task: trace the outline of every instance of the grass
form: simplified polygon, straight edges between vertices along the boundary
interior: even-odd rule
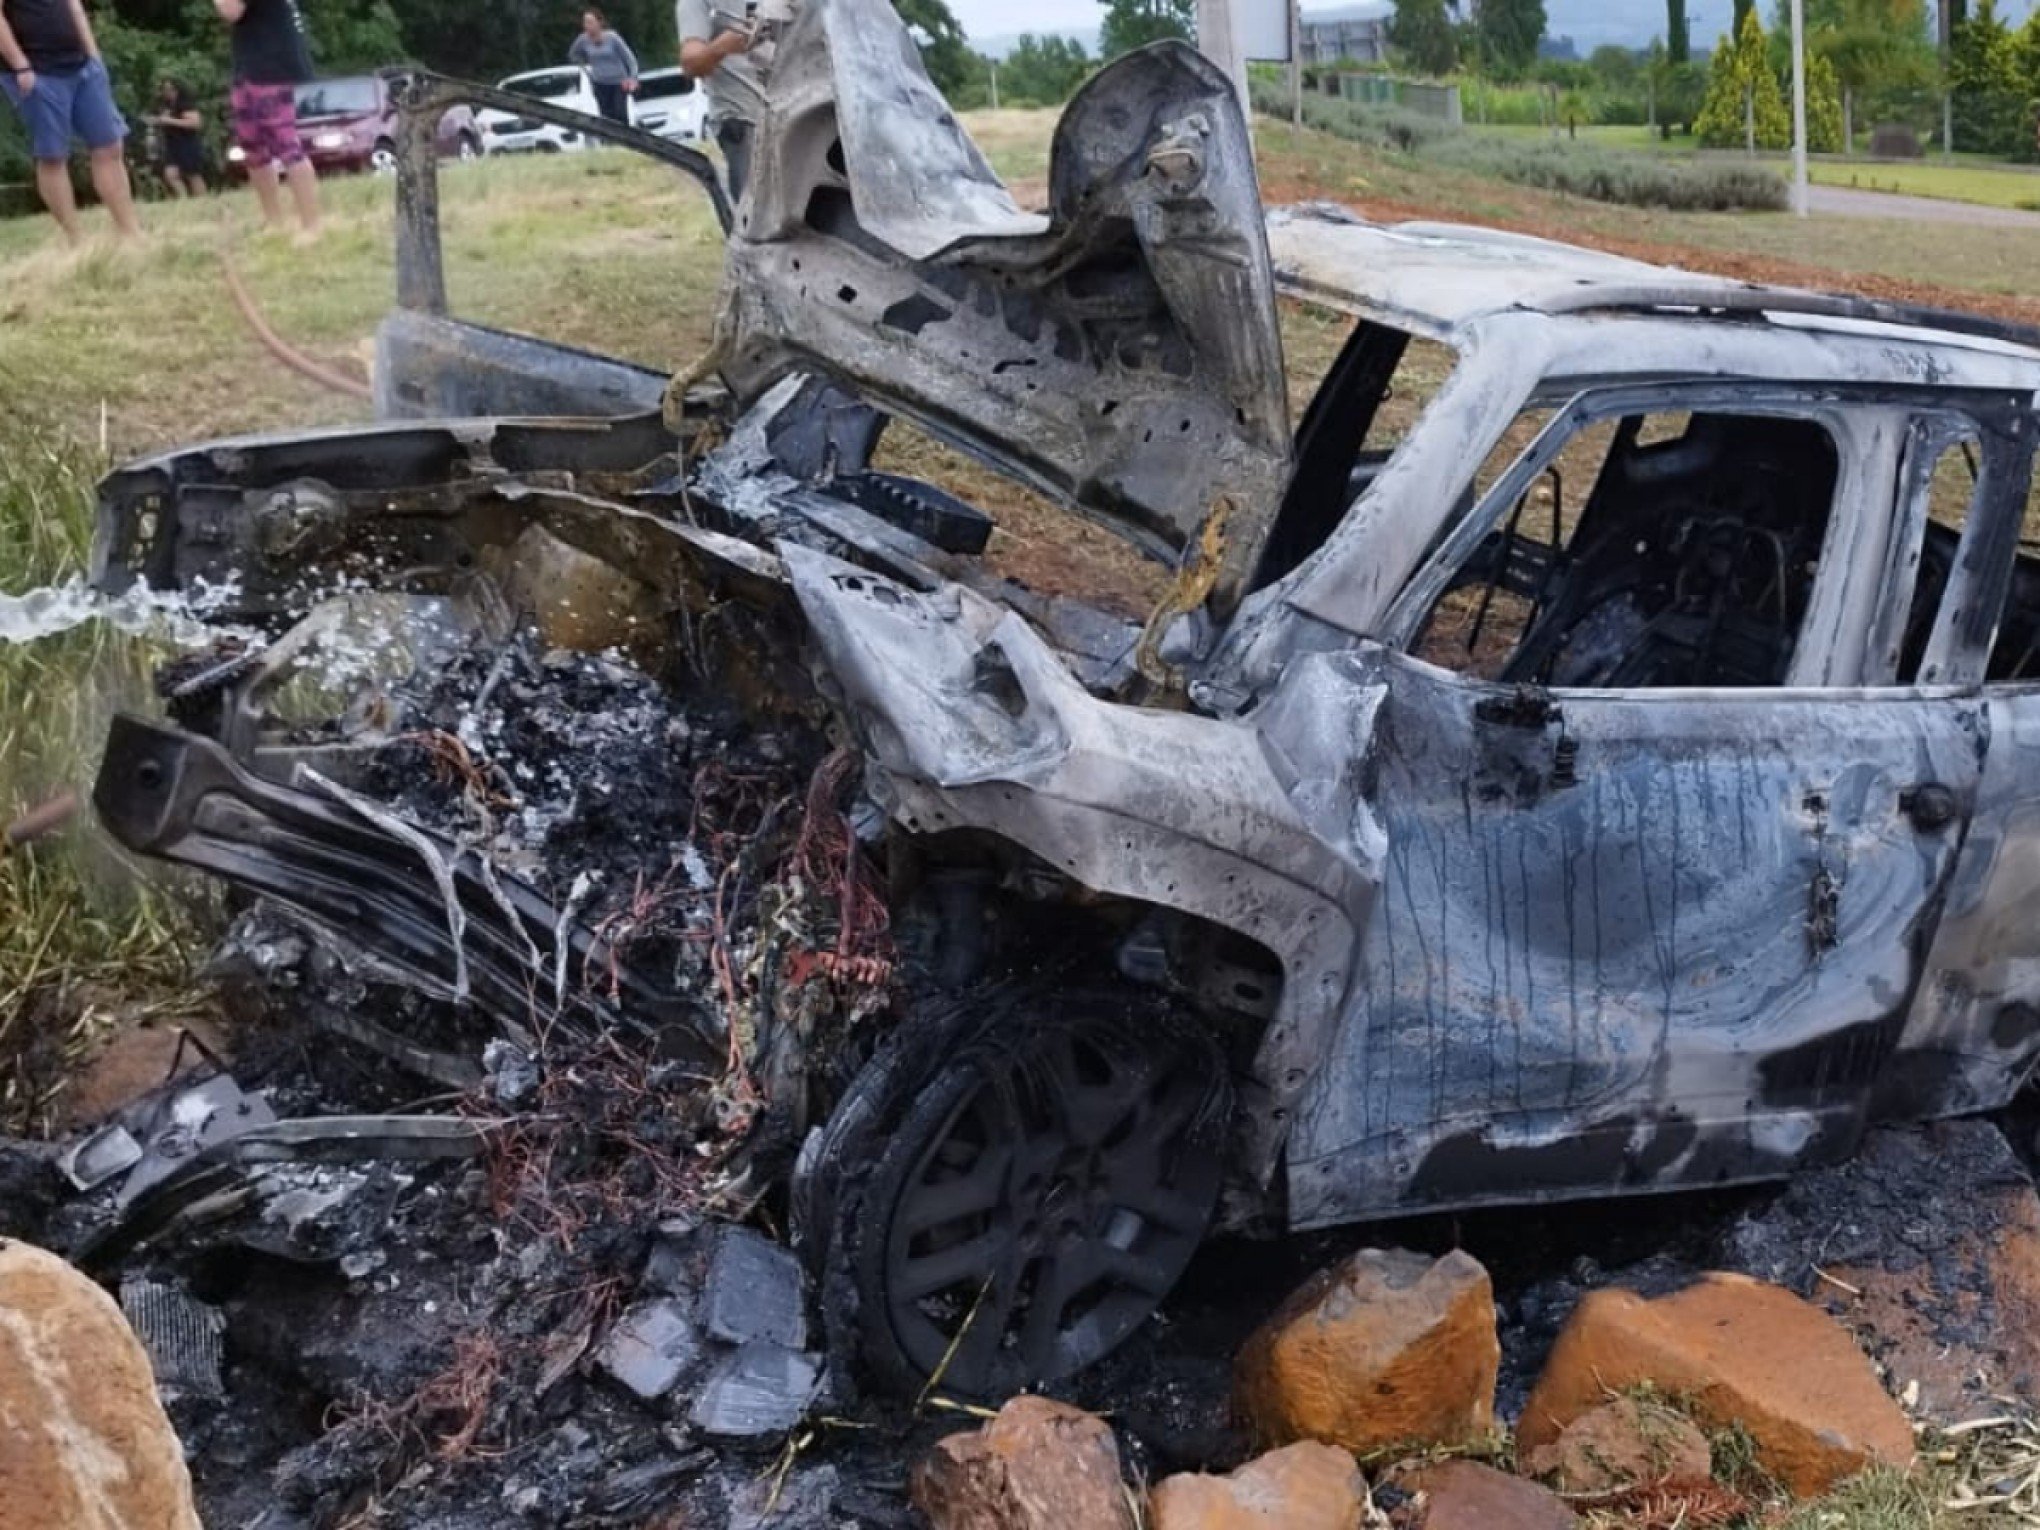
[[[2007,209],[2040,210],[2040,172],[2027,168],[1965,162],[1958,158],[1953,164],[1933,159],[1903,162],[1819,160],[1810,163],[1809,176],[1818,184],[1970,203]]]
[[[1730,158],[1710,159],[1625,150],[1588,138],[1461,129],[1420,114],[1311,95],[1302,104],[1305,125],[1375,151],[1413,156],[1428,166],[1449,166],[1493,179],[1633,207],[1720,210],[1785,207],[1785,182],[1771,166]],[[1253,97],[1260,108],[1280,116],[1287,106],[1281,91],[1269,81],[1256,80]]]
[[[104,1021],[135,1008],[136,996],[175,996],[189,970],[190,894],[122,862],[105,841],[77,827],[0,856],[0,1131],[43,1126],[73,1056]],[[113,710],[146,699],[153,653],[147,645],[94,623],[34,644],[0,644],[0,818],[8,819],[88,780]],[[76,572],[89,542],[91,469],[97,465],[74,443],[15,428],[0,451],[0,565],[17,588],[48,583]]]
[[[1800,264],[1828,273],[1830,285],[1845,286],[1858,277],[1875,277],[1985,295],[2025,297],[2040,291],[2040,239],[2007,239],[2002,229],[1863,218],[1815,217],[1802,219],[1783,213],[1652,212],[1642,217],[1636,211],[1508,184],[1466,169],[1369,148],[1263,116],[1256,124],[1258,150],[1270,201],[1283,202],[1322,197],[1359,201],[1393,217],[1423,213],[1530,227],[1582,242],[1623,244],[1646,238],[1656,245],[1688,247],[1696,264],[1717,250],[1728,264],[1750,256]]]

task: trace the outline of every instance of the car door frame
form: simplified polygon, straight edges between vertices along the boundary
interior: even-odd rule
[[[1656,1069],[1582,1107],[1567,1097],[1512,1111],[1472,1088],[1459,1100],[1438,1096],[1427,1120],[1350,1109],[1340,1091],[1379,1091],[1407,1058],[1394,1050],[1397,1021],[1372,1015],[1369,972],[1397,900],[1388,877],[1334,1053],[1301,1116],[1290,1169],[1293,1221],[1306,1226],[1403,1209],[1618,1193],[1765,1178],[1846,1154],[1889,1096],[1886,1076],[1906,1051],[1908,1017],[1927,971],[1923,957],[1957,866],[1990,721],[1975,684],[1867,689],[1853,683],[1862,666],[1837,655],[1862,652],[1876,609],[1861,585],[1888,577],[1899,482],[1896,443],[1875,462],[1856,462],[1839,439],[1840,464],[1822,562],[1786,687],[1762,690],[1541,690],[1487,684],[1429,666],[1404,653],[1455,572],[1580,427],[1613,414],[1698,408],[1820,417],[1859,399],[1897,410],[1946,405],[1933,390],[1820,388],[1696,380],[1580,390],[1435,548],[1392,605],[1384,624],[1389,722],[1369,763],[1394,865],[1398,834],[1383,748],[1397,747],[1396,700],[1410,703],[1416,731],[1456,709],[1463,757],[1530,802],[1594,791],[1596,716],[1620,712],[1703,742],[1712,724],[1776,718],[1778,738],[1758,741],[1770,775],[1757,838],[1781,858],[1771,915],[1799,882],[1809,931],[1804,970],[1842,999],[1813,1004],[1797,1025],[1777,1024],[1776,1048],[1731,1036],[1720,1051],[1713,1116],[1681,1110],[1678,1059],[1660,1041]],[[1849,881],[1825,863],[1830,841],[1858,857],[1855,887],[1886,894],[1866,915],[1847,906]],[[1810,770],[1853,730],[1863,758],[1837,756],[1834,782],[1809,773],[1799,790],[1778,790],[1804,760]],[[1924,783],[1949,786],[1946,813],[1922,830],[1905,794]],[[1920,760],[1948,783],[1907,781],[1912,750],[1879,742],[1909,729]],[[1571,848],[1623,831],[1620,823],[1591,818]],[[1535,1025],[1534,982],[1508,998]],[[1827,936],[1813,934],[1823,897],[1838,900]],[[1664,1036],[1671,1036],[1676,1002],[1667,990]],[[1928,854],[1917,852],[1914,835],[1932,837]],[[1465,939],[1487,938],[1476,918]],[[1452,770],[1449,751],[1430,764]]]

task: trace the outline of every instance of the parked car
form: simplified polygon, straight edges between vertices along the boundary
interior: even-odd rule
[[[650,71],[640,77],[638,89],[627,98],[632,126],[679,142],[701,139],[706,129],[706,94],[689,75],[677,67]],[[479,113],[480,126],[489,152],[546,152],[577,151],[589,145],[588,137],[567,127],[493,109]],[[554,106],[595,116],[599,111],[587,72],[577,67],[558,67],[514,75],[501,82],[499,88],[541,99]]]
[[[577,152],[587,147],[588,137],[574,129],[492,108],[478,113],[478,121],[488,153],[543,152]],[[497,88],[521,95],[526,95],[556,107],[594,116],[599,114],[592,83],[586,71],[575,65],[522,72],[503,79]]]
[[[365,170],[381,174],[393,173],[396,165],[397,115],[389,80],[380,74],[315,80],[295,87],[298,130],[310,159],[321,174]],[[485,144],[473,110],[462,104],[448,109],[440,121],[435,141],[441,157],[470,160],[481,157]],[[230,177],[245,180],[247,173],[246,154],[237,143],[229,148],[226,158]]]
[[[999,1397],[1098,1360],[1156,1308],[1210,1229],[1305,1229],[1426,1210],[1662,1191],[1777,1178],[1851,1155],[1870,1125],[1999,1109],[2040,1060],[2040,558],[2022,538],[2034,476],[2040,332],[1916,307],[1744,283],[1477,227],[1374,224],[1333,208],[1264,217],[1247,130],[1228,79],[1181,44],[1138,49],[1095,74],[1061,119],[1045,217],[1021,210],[929,84],[888,0],[815,0],[774,65],[797,110],[767,111],[743,221],[728,231],[711,385],[670,400],[668,376],[451,318],[426,207],[399,217],[399,307],[379,336],[379,427],[204,446],[135,464],[102,487],[97,584],[233,590],[221,619],[286,628],[334,588],[447,596],[546,540],[614,565],[676,634],[672,666],[702,686],[718,654],[764,718],[826,709],[856,753],[859,831],[902,948],[943,999],[859,1019],[869,1054],[776,1029],[771,1106],[805,1132],[791,1204],[843,1336],[889,1384]],[[511,928],[501,875],[450,890],[466,846],[427,848],[295,787],[305,732],[262,722],[249,690],[200,696],[211,737],[138,723],[107,753],[100,814],[128,845],[220,873],[449,993],[470,950],[513,973],[511,1028],[567,968],[547,904]],[[935,486],[871,466],[890,420],[908,420],[1095,523],[1156,564],[1160,596],[1133,616],[1078,589],[1028,590],[985,563],[987,521]],[[1351,318],[1345,346],[1292,430],[1277,304],[1280,294]]]
[[[695,141],[706,133],[707,97],[694,78],[676,67],[649,71],[640,77],[637,90],[628,98],[632,125],[656,135],[677,141]]]

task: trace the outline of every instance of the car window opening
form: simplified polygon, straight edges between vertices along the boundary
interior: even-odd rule
[[[1982,447],[1973,428],[1942,444],[1930,470],[1910,463],[1906,490],[1915,513],[1924,495],[1925,522],[1896,679],[1902,684],[1933,683],[1948,678],[1933,671],[1927,657],[1937,621],[1951,617],[1942,608],[1964,598],[1965,582],[1956,576],[1977,528],[1976,514],[1988,494],[1981,466]],[[2040,544],[2033,540],[2040,518],[2040,484],[2027,476],[2017,550],[1984,673],[1989,682],[2012,682],[2040,678]]]
[[[1758,687],[1784,684],[1813,589],[1835,497],[1840,459],[1831,433],[1814,420],[1698,412],[1637,415],[1579,429],[1454,573],[1420,628],[1412,650],[1429,661],[1484,680],[1570,688]],[[1500,479],[1534,420],[1510,432],[1482,475],[1483,485]]]

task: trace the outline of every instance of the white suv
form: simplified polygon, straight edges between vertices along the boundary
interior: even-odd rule
[[[477,114],[487,152],[575,152],[586,148],[589,140],[582,133],[550,123],[491,109]],[[593,87],[585,70],[573,65],[518,73],[499,82],[500,89],[537,98],[551,105],[595,116],[599,113]]]
[[[645,72],[640,76],[638,90],[629,98],[632,124],[647,132],[672,140],[691,141],[705,136],[707,115],[706,94],[693,77],[676,67]]]

